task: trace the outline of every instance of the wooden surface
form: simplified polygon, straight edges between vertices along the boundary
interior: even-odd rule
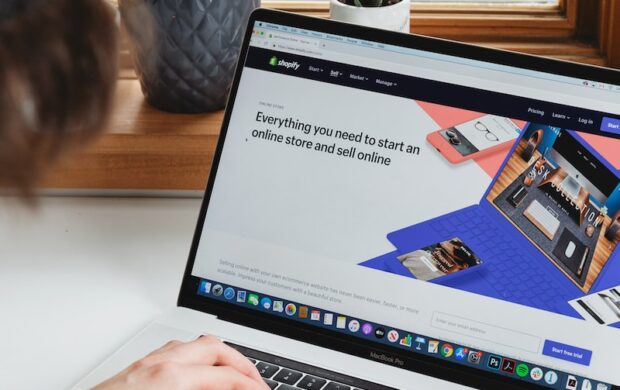
[[[607,63],[611,66],[620,68],[620,1],[616,0],[608,0],[604,3],[608,4],[608,8],[606,10],[608,16],[607,21],[606,29],[601,32],[606,36],[605,41],[606,46],[605,50],[607,57]]]
[[[70,156],[55,168],[43,186],[50,188],[87,188],[124,189],[203,189],[205,185],[220,129],[223,112],[200,115],[171,114],[155,110],[145,103],[137,80],[120,80],[117,89],[115,110],[106,133],[80,153]]]
[[[606,231],[612,222],[611,218],[607,216],[604,220],[590,267],[583,287],[579,286],[565,271],[558,267],[576,286],[587,294],[598,277],[618,242],[618,240],[611,242],[604,237]],[[519,157],[521,152],[524,149],[525,141],[524,139],[517,147],[515,151],[509,160],[502,174],[487,196],[487,200],[492,204],[495,199],[535,161],[542,155],[537,150],[528,163]],[[514,222],[513,224],[517,229],[521,230]],[[529,240],[536,246],[536,242]],[[544,254],[552,261],[555,264],[548,255]],[[496,207],[499,211],[503,213],[500,209]]]
[[[585,19],[589,19],[591,26],[589,26],[587,21],[577,24],[578,30],[578,34],[584,32],[593,36],[595,41],[598,45],[599,52],[604,55],[606,64],[608,66],[616,68],[620,68],[620,1],[616,0],[593,0],[589,2],[582,0],[582,6],[586,11],[583,15]],[[597,14],[593,17],[593,13]]]

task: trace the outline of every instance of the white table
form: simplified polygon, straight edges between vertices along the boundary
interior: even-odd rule
[[[199,199],[95,198],[68,198],[54,197],[42,198],[37,209],[31,210],[22,206],[13,198],[0,198],[0,389],[66,389],[159,314],[175,305],[180,283],[186,262],[200,204]]]

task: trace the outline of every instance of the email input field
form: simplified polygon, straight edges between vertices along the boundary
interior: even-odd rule
[[[431,326],[438,329],[483,340],[521,350],[533,353],[539,353],[542,340],[539,337],[514,330],[461,317],[439,312],[434,312],[431,322]]]

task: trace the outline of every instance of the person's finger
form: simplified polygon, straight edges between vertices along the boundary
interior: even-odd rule
[[[236,390],[268,390],[269,388],[263,380],[256,381],[249,377],[241,374],[236,370],[229,366],[216,366],[207,367],[200,365],[187,365],[181,367],[178,373],[183,376],[183,390],[219,390],[223,389]]]
[[[165,352],[173,348],[182,344],[184,343],[178,340],[173,340],[166,343],[166,344],[159,348],[153,351],[146,355],[146,357],[152,356],[158,354]]]
[[[154,350],[125,368],[119,375],[126,374],[131,372],[136,371],[142,368],[156,364],[165,360],[161,358],[162,354],[179,345],[184,343],[176,339],[168,342],[161,347]]]
[[[161,359],[168,359],[183,364],[198,364],[212,366],[228,366],[233,368],[242,374],[249,377],[258,382],[263,383],[262,378],[253,364],[243,355],[236,350],[226,345],[216,338],[212,336],[206,336],[194,341],[178,345],[156,356]]]

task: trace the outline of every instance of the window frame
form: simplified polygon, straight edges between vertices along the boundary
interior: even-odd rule
[[[598,37],[599,49],[606,57],[607,61],[607,65],[611,67],[620,68],[620,5],[618,1],[614,0],[599,0],[598,19]]]
[[[475,40],[488,40],[491,36],[500,39],[509,39],[533,37],[539,38],[570,38],[575,35],[577,23],[578,0],[560,0],[558,5],[498,4],[491,5],[473,4],[439,4],[417,3],[413,0],[411,11],[411,32],[426,35],[470,41]],[[272,8],[319,17],[329,17],[329,3],[325,1],[306,1],[294,2],[283,0],[262,0],[263,7]]]
[[[493,47],[602,66],[620,67],[620,5],[620,1],[610,0],[561,0],[555,5],[509,4],[441,4],[417,3],[412,0],[411,15],[411,32],[424,35],[456,40]],[[325,18],[329,17],[329,2],[313,0],[298,1],[282,0],[262,0],[263,7]],[[133,67],[126,35],[122,33],[121,66],[120,78],[134,78]],[[119,0],[105,0],[115,4]]]

